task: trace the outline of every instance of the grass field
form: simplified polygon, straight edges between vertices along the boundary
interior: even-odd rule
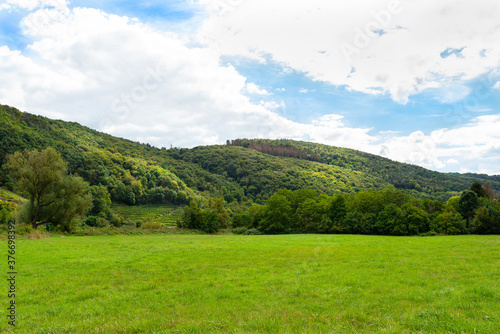
[[[159,223],[167,227],[175,227],[178,220],[182,213],[182,207],[175,205],[170,205],[152,204],[137,206],[130,206],[112,203],[111,209],[125,217],[137,222],[139,221],[143,222],[147,220],[151,220]]]
[[[382,333],[500,333],[500,236],[397,237],[324,235],[246,236],[232,235],[162,235],[122,236],[71,237],[30,240],[17,239],[17,333]],[[8,331],[6,316],[6,292],[3,296],[1,331]]]

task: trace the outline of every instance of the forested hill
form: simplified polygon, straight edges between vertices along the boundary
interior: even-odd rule
[[[93,185],[103,185],[107,187],[113,201],[127,204],[162,203],[187,204],[191,199],[199,200],[211,196],[223,196],[227,202],[263,202],[276,191],[282,188],[291,189],[310,188],[329,195],[340,192],[348,193],[363,190],[379,190],[391,184],[418,196],[445,200],[470,186],[473,181],[488,182],[495,191],[500,191],[500,176],[492,176],[468,174],[446,174],[430,171],[423,168],[396,162],[377,156],[353,150],[290,140],[233,140],[224,145],[205,146],[190,149],[170,148],[158,148],[105,134],[75,123],[56,120],[21,112],[12,107],[0,106],[0,166],[4,163],[7,154],[20,150],[43,149],[50,146],[59,151],[67,162],[69,171],[78,174]],[[0,186],[12,189],[12,183],[3,169],[0,173]]]

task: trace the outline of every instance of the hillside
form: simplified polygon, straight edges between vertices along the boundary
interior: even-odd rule
[[[188,149],[174,148],[170,149],[158,148],[105,134],[72,122],[65,122],[21,112],[12,107],[0,106],[0,164],[4,164],[6,154],[25,149],[41,149],[51,146],[61,153],[68,163],[69,171],[78,174],[93,185],[106,185],[114,202],[128,204],[164,203],[185,204],[194,199],[201,200],[209,196],[224,196],[227,202],[263,202],[273,193],[282,188],[291,189],[310,188],[329,195],[340,192],[347,193],[370,189],[379,190],[390,184],[417,196],[445,200],[470,186],[473,181],[488,182],[495,191],[500,191],[500,176],[493,176],[469,174],[447,174],[430,171],[420,167],[400,163],[381,157],[353,150],[311,143],[286,140],[233,140],[224,145],[205,146]],[[12,190],[12,184],[4,170],[0,172],[0,185]]]

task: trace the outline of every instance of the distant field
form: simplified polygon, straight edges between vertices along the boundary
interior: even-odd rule
[[[71,237],[31,240],[18,240],[17,250],[18,290],[18,333],[381,333],[500,333],[500,236],[406,237],[323,235],[248,236],[224,235],[159,235],[121,236]],[[6,293],[3,298],[1,331],[8,329],[6,318]]]
[[[111,207],[114,211],[124,216],[125,217],[137,222],[139,221],[143,222],[148,219],[150,219],[155,222],[159,222],[167,227],[175,227],[178,219],[182,213],[182,207],[175,205],[168,205],[152,204],[137,206],[130,206],[112,203]]]

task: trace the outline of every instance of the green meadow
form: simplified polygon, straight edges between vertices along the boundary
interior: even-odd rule
[[[500,236],[392,237],[340,235],[288,235],[266,236],[214,235],[176,235],[162,234],[133,236],[55,237],[32,240],[17,238],[17,320],[16,333],[500,333]],[[5,280],[3,297],[1,333],[11,330],[6,320],[7,284]]]

